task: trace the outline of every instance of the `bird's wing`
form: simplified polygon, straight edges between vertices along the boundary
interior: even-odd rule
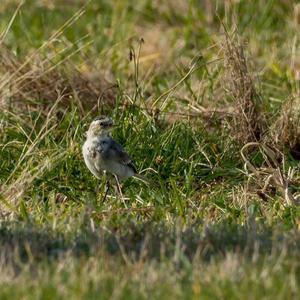
[[[137,173],[137,171],[130,157],[124,149],[119,143],[112,139],[111,141],[110,150],[111,158],[115,160],[124,165],[126,165],[131,168],[132,168],[135,173]]]

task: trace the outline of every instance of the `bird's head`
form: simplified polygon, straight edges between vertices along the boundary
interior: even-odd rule
[[[88,133],[89,134],[93,136],[98,136],[102,134],[108,134],[112,128],[113,128],[114,124],[113,120],[109,117],[105,116],[99,116],[92,121],[89,128]]]

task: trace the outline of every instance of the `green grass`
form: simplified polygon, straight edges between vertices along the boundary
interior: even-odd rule
[[[238,105],[230,87],[231,79],[224,49],[225,34],[221,22],[244,42],[249,69],[260,97],[260,108],[267,125],[264,143],[273,143],[284,153],[285,164],[282,170],[284,174],[293,169],[289,187],[295,199],[299,193],[299,163],[292,151],[297,145],[299,118],[299,53],[298,30],[299,14],[295,1],[236,1],[225,5],[222,1],[114,1],[65,1],[28,1],[20,7],[10,27],[10,21],[17,7],[17,1],[4,1],[0,13],[0,32],[7,32],[0,47],[0,249],[0,299],[297,299],[300,290],[300,212],[298,206],[286,204],[282,191],[273,182],[266,199],[259,194],[268,176],[250,177],[246,173],[240,151],[243,145],[236,137],[232,124],[245,129],[232,115]],[[101,202],[105,181],[95,179],[84,165],[81,149],[89,122],[100,113],[109,115],[119,124],[112,134],[129,152],[138,167],[151,181],[151,187],[130,178],[122,185],[128,209],[113,190],[105,202]],[[247,155],[258,169],[266,167],[265,159],[257,148]],[[294,113],[290,117],[287,113],[290,104]],[[285,131],[278,125],[283,118]],[[295,126],[290,126],[288,115]]]

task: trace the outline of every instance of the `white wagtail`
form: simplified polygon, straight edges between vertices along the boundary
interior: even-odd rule
[[[88,168],[97,178],[101,178],[104,172],[107,172],[115,177],[120,194],[122,195],[119,182],[131,176],[138,178],[147,183],[147,179],[138,173],[130,157],[120,144],[113,139],[110,132],[114,125],[113,119],[105,116],[100,116],[91,123],[87,132],[87,138],[82,148],[84,160]],[[109,187],[108,182],[104,198],[105,199],[107,195]]]

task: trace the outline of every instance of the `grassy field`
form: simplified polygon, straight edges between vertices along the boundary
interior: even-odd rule
[[[300,299],[300,169],[300,5],[291,0],[219,1],[154,1],[148,0],[136,1],[30,0],[24,1],[1,0],[0,12],[0,299]],[[151,180],[151,186],[130,178],[122,185],[127,208],[119,195],[112,191],[105,202],[101,201],[105,186],[105,178],[99,182],[84,165],[81,149],[89,122],[101,113],[111,116],[118,125],[112,134],[129,152],[139,170]]]

